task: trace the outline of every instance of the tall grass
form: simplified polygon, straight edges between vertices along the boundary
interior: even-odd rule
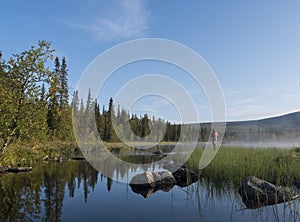
[[[300,181],[300,160],[292,154],[294,151],[274,148],[266,149],[243,148],[221,148],[209,166],[200,171],[201,175],[208,178],[213,181],[217,181],[220,183],[226,183],[237,187],[245,177],[252,175],[272,182],[277,184],[290,185],[296,181]],[[187,163],[187,166],[195,170],[198,170],[198,164],[202,154],[202,150],[196,149]]]

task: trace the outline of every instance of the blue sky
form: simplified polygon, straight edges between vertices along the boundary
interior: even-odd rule
[[[3,0],[1,4],[1,26],[0,45],[4,58],[27,49],[41,40],[50,40],[59,57],[66,56],[69,70],[70,88],[74,89],[82,73],[90,62],[97,56],[106,50],[122,42],[144,37],[169,39],[183,44],[194,50],[206,60],[216,75],[223,89],[226,105],[226,112],[227,120],[236,120],[257,119],[300,110],[300,90],[299,86],[300,76],[300,1],[277,1],[272,0],[260,1],[256,0],[252,1],[154,1],[88,0],[71,1],[66,0],[42,2],[35,0],[28,1],[14,0]],[[118,79],[117,74],[111,78],[106,87],[106,91],[100,99],[100,102],[107,104],[108,97],[113,95],[123,83],[133,77],[133,73],[163,72],[172,77],[185,75],[181,71],[173,67],[144,63],[132,68],[128,67],[121,71],[127,73],[126,78]],[[178,119],[170,104],[161,103],[155,98],[149,98],[137,103],[134,110],[141,113],[148,109],[154,114],[163,116],[173,121]],[[199,111],[202,115],[202,121],[209,121],[209,105],[202,91],[193,86],[188,78],[179,77],[178,80],[189,90],[192,95],[200,95],[196,101]]]

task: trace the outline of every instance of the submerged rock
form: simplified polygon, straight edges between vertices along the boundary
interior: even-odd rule
[[[245,178],[239,190],[241,196],[243,201],[248,208],[257,208],[265,206],[270,205],[278,204],[284,202],[294,200],[300,196],[292,193],[290,189],[286,187],[277,186],[269,182],[262,179],[257,178],[253,176],[248,176],[250,177]]]

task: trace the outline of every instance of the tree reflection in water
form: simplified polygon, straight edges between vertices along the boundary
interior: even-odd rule
[[[88,198],[94,191],[98,194],[92,197],[97,199],[97,207],[102,206],[110,206],[119,201],[124,201],[120,195],[122,193],[128,192],[129,185],[124,184],[118,185],[119,183],[107,178],[98,172],[85,161],[72,161],[64,163],[57,163],[43,164],[34,168],[31,173],[15,174],[8,174],[0,175],[0,221],[28,221],[32,220],[43,221],[61,221],[63,217],[63,208],[64,200],[69,199],[75,199],[79,192],[83,194],[81,206],[89,204]],[[299,221],[299,199],[293,202],[264,207],[257,209],[246,209],[238,192],[238,184],[229,181],[223,181],[212,175],[202,174],[199,180],[188,186],[182,188],[176,185],[170,191],[166,192],[158,191],[146,199],[139,195],[132,192],[126,193],[126,198],[125,202],[127,205],[124,209],[116,208],[113,210],[124,214],[126,213],[129,218],[138,213],[143,214],[147,212],[137,212],[134,207],[144,205],[146,211],[150,207],[159,211],[163,219],[177,221],[182,217],[190,216],[183,213],[185,208],[189,208],[189,212],[194,212],[193,220],[197,220],[201,219],[204,221],[211,220],[234,221]],[[120,176],[126,175],[125,169],[116,169],[110,174],[120,174]],[[159,206],[170,206],[173,211],[169,212]],[[109,199],[104,200],[109,202],[102,203],[102,195],[106,197],[109,193]],[[94,189],[100,186],[106,186],[106,190]],[[126,169],[129,171],[134,171],[137,169]],[[152,220],[150,216],[144,220]],[[76,216],[76,212],[71,212]],[[84,210],[80,213],[85,214]],[[181,217],[177,214],[182,213]],[[101,218],[105,220],[109,218]]]
[[[6,174],[0,176],[0,221],[24,221],[41,218],[44,221],[61,221],[63,203],[65,195],[65,187],[68,187],[69,193],[69,197],[74,197],[76,186],[80,187],[80,184],[83,183],[85,201],[87,201],[88,193],[95,188],[98,178],[98,172],[85,161],[69,161],[71,162],[61,164],[55,163],[46,164],[35,167],[31,173],[15,174]]]

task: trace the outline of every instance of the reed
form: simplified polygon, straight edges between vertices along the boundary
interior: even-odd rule
[[[208,166],[200,172],[202,176],[206,177],[210,180],[233,185],[237,187],[245,177],[252,175],[269,181],[278,184],[287,185],[291,185],[300,180],[300,159],[295,154],[295,150],[290,150],[274,148],[262,149],[235,147],[233,148],[221,148],[209,166]],[[203,151],[200,149],[195,149],[195,150],[191,157],[187,162],[187,166],[195,170],[198,170],[198,164]]]

